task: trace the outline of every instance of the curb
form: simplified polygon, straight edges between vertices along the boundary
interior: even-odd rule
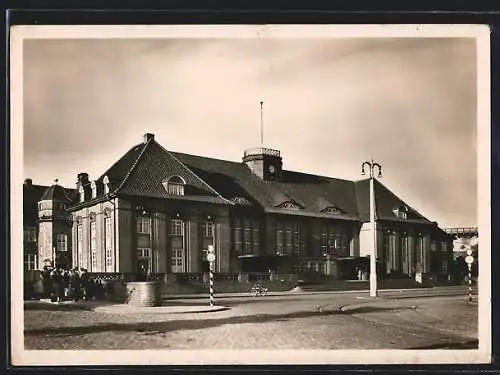
[[[118,305],[105,306],[101,306],[93,308],[92,311],[101,313],[122,314],[163,314],[167,315],[176,314],[203,313],[217,312],[229,310],[231,307],[221,306],[215,306],[211,307],[207,306],[168,306],[146,307],[139,307],[117,304]]]

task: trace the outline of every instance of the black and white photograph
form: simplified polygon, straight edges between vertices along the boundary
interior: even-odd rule
[[[175,364],[295,364],[488,363],[491,355],[490,256],[490,164],[489,27],[478,25],[296,25],[174,26],[18,26],[11,31],[12,331],[13,363],[22,365]]]

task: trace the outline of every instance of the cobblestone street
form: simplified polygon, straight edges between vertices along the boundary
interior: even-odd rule
[[[353,295],[325,295],[269,297],[263,299],[235,298],[226,300],[220,299],[218,303],[232,306],[230,310],[206,313],[166,314],[112,314],[28,301],[25,305],[25,349],[86,349],[90,350],[107,349],[347,349],[462,348],[473,348],[477,346],[477,305],[467,305],[462,297],[446,297],[391,299],[368,302]],[[189,303],[204,303],[204,301],[189,301]]]

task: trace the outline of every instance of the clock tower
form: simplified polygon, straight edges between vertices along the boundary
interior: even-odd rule
[[[276,181],[280,179],[282,170],[282,159],[280,155],[280,151],[268,148],[260,147],[245,150],[244,154],[243,161],[254,174],[266,181]]]

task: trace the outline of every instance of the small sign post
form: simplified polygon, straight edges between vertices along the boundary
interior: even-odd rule
[[[209,244],[208,249],[207,259],[209,263],[209,276],[210,290],[209,288],[210,296],[210,307],[214,307],[214,278],[213,273],[215,266],[215,258],[216,260],[214,246]]]
[[[468,270],[468,303],[472,302],[472,263],[474,262],[474,258],[472,255],[472,251],[473,250],[469,249],[467,251],[467,255],[465,259],[466,264],[467,262]]]

